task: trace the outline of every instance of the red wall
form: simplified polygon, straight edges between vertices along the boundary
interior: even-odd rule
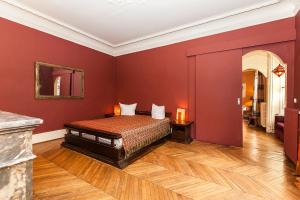
[[[143,110],[150,110],[152,102],[153,103],[166,105],[168,111],[172,111],[174,114],[177,107],[187,107],[187,100],[188,96],[187,92],[188,86],[187,60],[185,53],[186,45],[183,43],[136,53],[123,56],[117,57],[117,68],[116,72],[117,90],[117,100],[122,102],[129,103],[138,102],[138,109]]]
[[[0,21],[0,70],[1,77],[0,88],[0,110],[19,113],[44,119],[44,124],[37,129],[36,132],[42,132],[60,129],[63,127],[63,123],[75,120],[92,118],[97,115],[112,111],[113,104],[115,97],[115,59],[111,56],[96,51],[50,35],[1,18]],[[85,73],[85,98],[78,100],[67,99],[61,100],[36,100],[34,97],[34,61],[41,61],[49,63],[69,66],[83,69]]]
[[[167,110],[175,113],[177,107],[185,107],[189,109],[190,118],[194,120],[195,101],[195,59],[192,57],[198,54],[202,54],[264,44],[266,43],[292,40],[295,36],[295,17],[285,19],[228,32],[201,38],[135,53],[130,54],[117,57],[116,62],[117,67],[116,72],[116,82],[117,88],[116,92],[117,100],[129,103],[132,102],[137,102],[140,109],[149,109],[152,103],[163,104],[167,106]],[[280,26],[282,31],[278,32]]]

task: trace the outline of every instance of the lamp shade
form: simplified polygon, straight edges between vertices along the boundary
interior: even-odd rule
[[[176,121],[183,122],[185,121],[185,118],[186,112],[184,108],[177,108],[176,117]]]
[[[114,115],[119,116],[121,111],[120,108],[121,107],[117,104],[115,105],[114,106]]]
[[[278,76],[279,77],[280,77],[285,73],[285,69],[280,63],[272,72]]]

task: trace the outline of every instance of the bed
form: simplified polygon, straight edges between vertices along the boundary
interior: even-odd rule
[[[153,119],[150,112],[141,111],[137,111],[135,116],[115,116],[92,120],[77,121],[63,125],[67,131],[62,146],[79,152],[97,159],[120,168],[124,168],[129,164],[145,154],[166,140],[170,134],[170,119],[171,113],[166,113],[166,118],[162,120]]]

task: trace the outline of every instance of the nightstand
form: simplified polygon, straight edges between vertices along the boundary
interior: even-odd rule
[[[181,122],[173,121],[171,123],[172,134],[171,135],[171,140],[174,141],[188,144],[192,142],[193,139],[191,137],[191,127],[193,123],[192,121]]]

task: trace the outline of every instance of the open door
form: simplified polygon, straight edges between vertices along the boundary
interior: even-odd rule
[[[242,86],[242,49],[233,50],[213,53],[200,55],[196,56],[196,139],[207,142],[225,145],[242,146],[243,142],[242,127],[242,108],[241,104]]]

